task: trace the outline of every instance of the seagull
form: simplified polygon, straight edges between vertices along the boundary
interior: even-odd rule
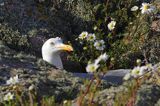
[[[62,61],[60,55],[61,52],[64,51],[69,51],[69,52],[73,51],[73,50],[72,46],[64,44],[61,38],[57,37],[55,38],[51,38],[49,39],[43,44],[42,49],[42,54],[43,60],[59,69],[63,69],[63,66]],[[117,84],[122,84],[123,82],[123,78],[125,74],[129,72],[130,69],[117,69],[119,70],[114,70],[110,71],[104,75],[101,79],[106,80],[112,83]],[[85,79],[89,79],[93,77],[93,74],[84,73],[80,72],[81,73],[77,72],[75,73],[71,73],[76,77],[77,77]],[[71,65],[73,66],[69,66],[72,67],[77,66],[75,65]],[[74,68],[76,69],[79,67]]]
[[[54,66],[59,69],[63,69],[63,65],[62,62],[60,55],[60,54],[62,51],[66,51],[70,52],[74,50],[73,49],[72,46],[68,45],[63,43],[62,39],[59,37],[55,37],[57,38],[51,38],[49,39],[43,44],[42,49],[42,56],[43,60]]]

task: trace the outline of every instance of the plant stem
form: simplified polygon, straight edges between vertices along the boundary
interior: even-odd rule
[[[88,86],[87,87],[85,91],[82,95],[82,96],[79,97],[77,102],[78,106],[82,106],[82,103],[84,98],[88,93],[93,82],[95,78],[94,76],[90,81]]]

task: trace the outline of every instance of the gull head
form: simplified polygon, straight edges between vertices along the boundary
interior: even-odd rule
[[[67,51],[69,52],[73,51],[73,50],[72,46],[68,45],[63,43],[62,39],[58,37],[54,38],[51,38],[49,39],[43,44],[42,49],[42,54],[43,60],[49,63],[59,69],[63,69],[63,65],[60,57],[60,53],[63,51]]]

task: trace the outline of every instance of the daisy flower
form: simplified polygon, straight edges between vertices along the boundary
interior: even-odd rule
[[[79,39],[83,39],[82,40],[86,38],[87,38],[88,34],[88,32],[84,31],[79,35]]]
[[[123,79],[126,80],[130,79],[131,77],[136,78],[143,75],[147,72],[149,72],[153,70],[153,67],[149,65],[144,65],[146,66],[140,66],[142,67],[138,66],[134,68],[134,69],[129,72],[131,73],[127,73],[124,77]],[[127,76],[127,74],[128,74],[128,75]]]
[[[108,24],[108,28],[111,32],[114,28],[115,30],[116,21],[112,21]]]
[[[135,78],[137,78],[139,76],[140,72],[140,67],[139,66],[135,67],[131,72],[131,75]]]
[[[103,40],[99,40],[95,42],[94,45],[95,46],[97,50],[104,50],[105,47],[104,42]]]
[[[131,71],[131,75],[135,78],[143,75],[148,69],[148,67],[146,66],[141,66],[143,67],[138,66],[136,67]]]
[[[106,61],[107,60],[109,56],[105,53],[103,54],[101,54],[95,61],[96,65],[97,64],[101,61]]]
[[[88,34],[87,39],[89,41],[94,41],[96,39],[95,34]]]
[[[146,72],[148,71],[148,67],[146,66],[142,66],[141,68],[140,66],[140,71],[139,75],[141,76],[142,75]]]
[[[139,9],[138,6],[133,6],[131,9],[131,11],[137,11]]]
[[[142,3],[142,7],[139,9],[141,9],[141,13],[144,14],[148,14],[154,11],[155,10],[155,6],[151,5],[153,4],[146,3]]]
[[[6,94],[3,99],[4,101],[8,101],[13,99],[14,95],[9,92],[9,93]]]
[[[90,73],[96,72],[96,71],[99,67],[99,65],[94,63],[90,63],[92,64],[88,64],[86,68],[86,70],[89,74]]]

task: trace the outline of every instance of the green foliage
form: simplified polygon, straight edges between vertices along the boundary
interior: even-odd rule
[[[5,106],[19,106],[17,105],[24,106],[56,106],[59,105],[55,103],[55,101],[54,97],[45,97],[39,98],[35,90],[35,88],[31,89],[28,89],[27,93],[26,94],[22,93],[23,86],[19,85],[13,85],[15,86],[10,86],[9,90],[13,92],[12,93],[14,97],[13,99],[4,101],[1,103]]]
[[[23,48],[29,48],[30,46],[30,44],[28,42],[27,36],[23,35],[22,37],[20,33],[18,30],[15,31],[10,27],[6,24],[0,24],[0,31],[1,35],[0,33],[0,39],[6,44],[10,47],[14,49],[18,49],[21,50],[22,49],[23,51]]]
[[[131,11],[130,10],[131,6],[132,6],[137,3],[136,2],[132,0],[124,1],[119,0],[115,1],[117,0],[113,1],[108,1],[95,5],[93,9],[94,17],[93,21],[95,25],[94,26],[94,32],[98,40],[102,39],[105,41],[106,49],[102,52],[106,51],[106,52],[110,51],[112,44],[114,44],[114,42],[121,40],[123,36],[124,35],[120,33],[123,33],[126,29],[126,28],[131,21],[135,19],[135,17]],[[89,44],[85,42],[83,42],[82,47],[84,49],[77,50],[76,54],[79,55],[81,55],[78,60],[82,62],[81,60],[83,60],[84,63],[87,63],[87,60],[91,58],[92,59],[93,59],[99,55],[100,53],[94,49],[94,47],[89,45],[93,45],[94,44]],[[107,26],[111,20],[115,20],[116,22],[116,27],[113,31],[109,31]],[[113,53],[109,53],[111,54],[118,55],[120,54],[114,54],[114,50]],[[81,53],[81,54],[77,54],[79,53]],[[77,56],[75,57],[78,58]],[[110,55],[112,56],[114,55]]]
[[[105,50],[104,50],[100,52],[96,50],[93,46],[93,44],[94,43],[78,41],[82,43],[80,43],[78,49],[76,49],[74,53],[72,59],[80,62],[86,64],[90,58],[92,60],[103,52],[107,52],[111,58],[114,58],[115,62],[113,67],[111,68],[130,68],[134,66],[135,59],[139,58],[143,60],[147,60],[151,62],[157,61],[157,59],[155,60],[150,61],[149,56],[146,56],[146,53],[144,48],[148,41],[148,40],[153,39],[155,38],[149,37],[154,35],[152,34],[151,33],[151,25],[154,19],[154,15],[152,13],[148,15],[141,14],[140,10],[135,11],[131,11],[131,8],[136,5],[140,8],[142,3],[141,1],[129,0],[126,1],[122,0],[111,0],[113,1],[108,1],[102,2],[98,4],[93,7],[94,19],[92,20],[94,24],[92,32],[93,33],[95,34],[97,39],[101,40],[102,38],[105,42]],[[113,20],[116,21],[116,25],[114,30],[110,31],[108,28],[108,24]],[[149,47],[151,49],[155,47]]]

